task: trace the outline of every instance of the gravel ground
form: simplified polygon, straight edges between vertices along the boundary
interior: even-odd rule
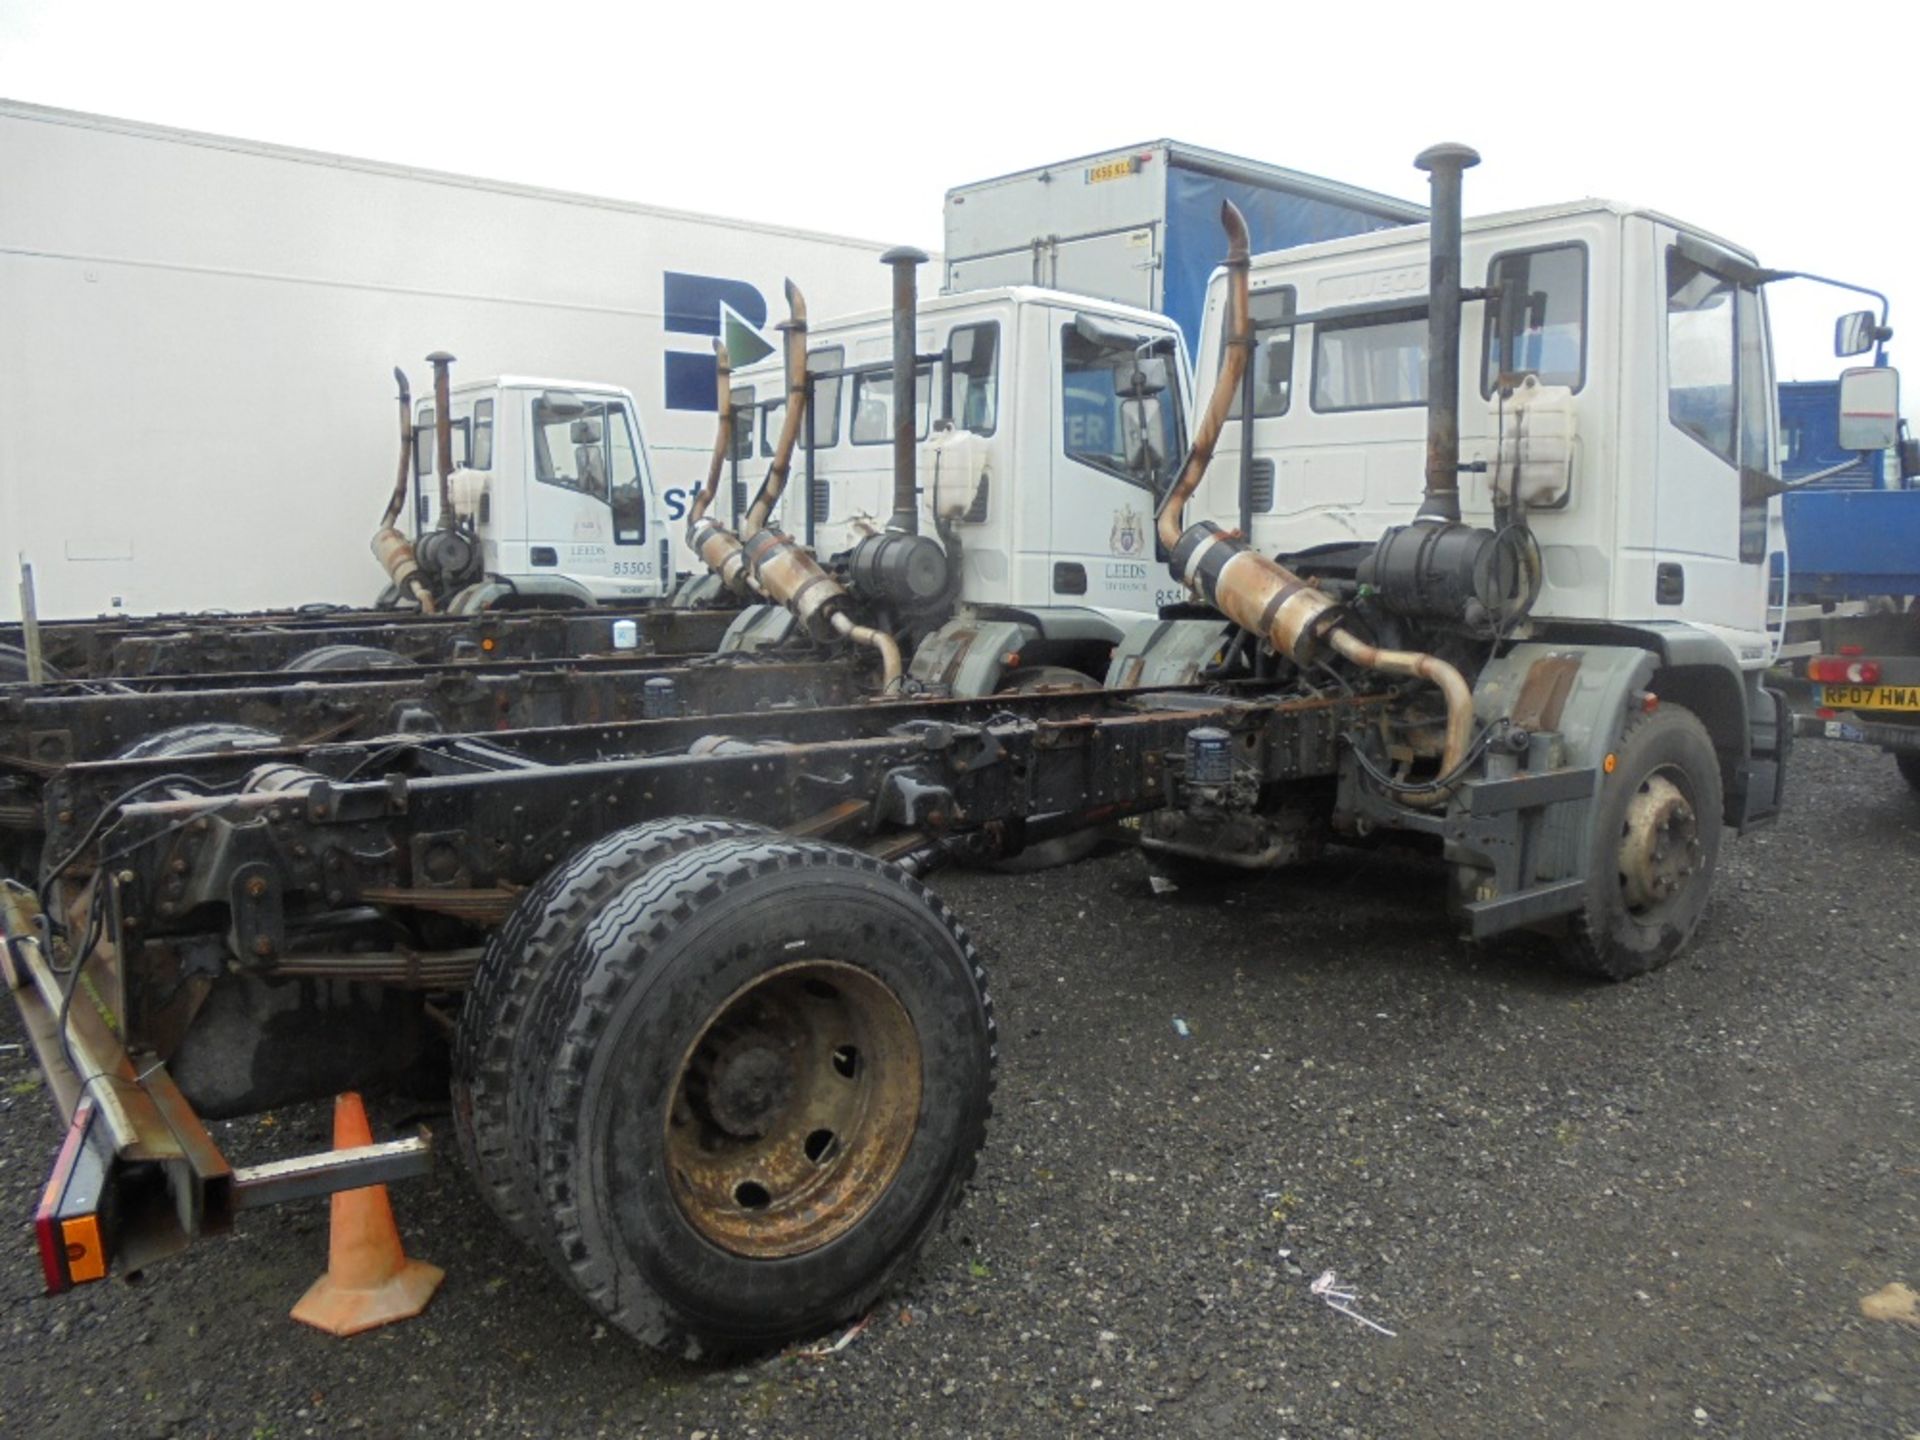
[[[1435,869],[1382,857],[1330,863],[1243,889],[1154,898],[1129,854],[1041,877],[940,876],[989,958],[1003,1030],[998,1113],[977,1181],[951,1226],[857,1339],[824,1360],[789,1354],[735,1372],[664,1363],[606,1331],[496,1226],[456,1163],[395,1193],[411,1250],[448,1268],[445,1289],[421,1320],[342,1343],[289,1323],[285,1311],[324,1264],[324,1205],[266,1212],[146,1278],[42,1299],[28,1218],[58,1137],[29,1062],[0,1051],[0,1212],[13,1236],[0,1265],[0,1434],[44,1436],[552,1435],[565,1436],[1059,1435],[1372,1436],[1920,1436],[1920,1329],[1862,1318],[1859,1300],[1892,1280],[1920,1286],[1920,1076],[1912,1025],[1920,996],[1920,806],[1882,755],[1803,744],[1787,822],[1732,845],[1696,950],[1663,974],[1615,988],[1561,976],[1527,954],[1473,951],[1449,938]],[[247,1159],[322,1143],[327,1117],[311,1107],[225,1128],[222,1142]],[[1308,1288],[1329,1267],[1394,1339],[1333,1311]],[[375,1110],[383,1130],[411,1118],[392,1098]],[[20,1040],[9,1006],[0,1040]]]

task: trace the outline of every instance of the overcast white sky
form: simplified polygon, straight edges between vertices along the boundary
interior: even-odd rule
[[[1750,246],[1769,265],[1831,273],[1888,291],[1911,403],[1920,392],[1920,267],[1910,68],[1920,50],[1920,5],[1861,0],[1827,7],[1615,0],[1538,5],[1356,3],[1074,4],[683,3],[441,4],[102,3],[98,0],[0,0],[0,96],[349,154],[936,248],[949,185],[1166,135],[1420,200],[1425,186],[1409,159],[1433,140],[1465,140],[1486,157],[1468,179],[1468,213],[1599,194],[1656,206]],[[1776,342],[1783,379],[1831,376],[1830,324],[1845,298],[1797,282],[1774,293]]]

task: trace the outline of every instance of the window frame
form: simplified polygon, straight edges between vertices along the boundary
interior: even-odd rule
[[[1415,399],[1365,404],[1321,406],[1318,395],[1322,364],[1321,336],[1325,333],[1367,328],[1371,325],[1398,324],[1416,320],[1424,326],[1428,318],[1430,306],[1427,300],[1422,299],[1403,305],[1396,305],[1312,323],[1313,339],[1309,378],[1308,410],[1315,414],[1340,414],[1372,412],[1386,410],[1425,408],[1428,402],[1426,394],[1427,376],[1425,362],[1420,369],[1422,393]],[[1423,363],[1426,359],[1424,338],[1421,347]]]
[[[1663,269],[1663,303],[1664,387],[1667,401],[1666,416],[1668,425],[1719,461],[1738,471],[1741,465],[1741,397],[1739,301],[1740,282],[1734,276],[1705,264],[1683,251],[1677,240],[1666,247]],[[1681,423],[1674,413],[1675,386],[1673,382],[1673,267],[1676,257],[1692,267],[1696,273],[1709,275],[1728,287],[1728,332],[1730,339],[1730,364],[1729,389],[1731,405],[1727,426],[1729,449],[1724,452],[1695,430]],[[1705,313],[1697,309],[1683,313]]]
[[[953,382],[957,373],[949,361],[943,359],[942,368],[945,373],[945,387],[942,392],[943,416],[951,420],[955,428],[986,438],[997,434],[999,414],[999,377],[1002,355],[1000,322],[997,318],[965,322],[953,326],[948,330],[942,356],[951,356],[953,336],[963,330],[990,331],[993,335],[993,360],[990,374],[993,424],[982,431],[963,425],[953,409]]]
[[[1285,400],[1278,410],[1267,410],[1260,406],[1257,384],[1254,421],[1283,417],[1290,413],[1298,347],[1299,318],[1297,288],[1290,283],[1250,291],[1249,304],[1254,350],[1248,361],[1257,370],[1257,358],[1263,334],[1269,335],[1285,330],[1289,335],[1288,370]],[[1267,296],[1285,296],[1287,312],[1285,317],[1263,323],[1252,312],[1256,301]],[[1235,387],[1226,419],[1233,423],[1240,420],[1240,406],[1245,381]],[[1217,362],[1223,368],[1230,337],[1223,322]]]
[[[1489,259],[1485,273],[1485,285],[1490,291],[1494,284],[1494,274],[1501,262],[1513,256],[1538,254],[1561,250],[1577,250],[1581,257],[1581,290],[1579,320],[1579,366],[1577,382],[1571,388],[1572,394],[1582,393],[1588,376],[1588,357],[1592,296],[1592,278],[1591,255],[1586,240],[1570,239],[1532,246],[1518,246],[1497,252]],[[1493,343],[1499,306],[1490,296],[1483,304],[1485,314],[1483,321],[1480,390],[1482,399],[1491,400],[1495,392],[1487,368],[1493,356]]]
[[[1157,498],[1177,479],[1189,441],[1185,426],[1188,417],[1181,400],[1180,387],[1177,382],[1180,340],[1174,338],[1174,348],[1165,357],[1175,383],[1170,383],[1164,394],[1163,403],[1171,406],[1171,427],[1169,451],[1162,465],[1170,470],[1164,476],[1157,472],[1145,481],[1136,474],[1109,464],[1087,452],[1074,451],[1069,445],[1065,426],[1067,381],[1065,351],[1069,337],[1075,333],[1074,321],[1070,318],[1055,328],[1062,361],[1059,369],[1061,387],[1053,399],[1054,413],[1061,420],[1060,453],[1065,459],[1083,465],[1101,475],[1135,487]],[[1164,332],[1141,337],[1158,341]],[[1111,397],[1117,402],[1122,398],[1116,390]]]
[[[861,440],[856,432],[860,400],[860,387],[874,376],[884,375],[891,384],[893,367],[890,361],[853,369],[850,375],[852,379],[848,441],[853,446],[891,445],[893,438],[891,424],[886,435],[878,439]],[[917,442],[925,442],[930,436],[933,417],[933,394],[932,389],[933,367],[931,363],[917,363],[915,369],[916,383],[915,404],[918,411],[921,395],[926,397],[926,425],[918,430]],[[890,396],[888,407],[891,416],[892,404]]]

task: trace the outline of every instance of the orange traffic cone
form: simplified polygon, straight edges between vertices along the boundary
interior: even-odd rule
[[[328,1272],[315,1282],[291,1311],[292,1318],[338,1336],[346,1336],[420,1314],[444,1278],[441,1268],[405,1257],[384,1184],[335,1193],[332,1197]],[[371,1131],[362,1098],[355,1092],[345,1092],[337,1096],[333,1146],[337,1150],[372,1144]]]

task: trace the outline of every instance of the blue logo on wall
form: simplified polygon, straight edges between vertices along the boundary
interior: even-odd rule
[[[664,272],[664,328],[671,334],[724,338],[733,368],[742,368],[772,353],[774,347],[759,333],[767,320],[767,302],[755,286],[733,279],[669,271]],[[710,346],[697,351],[667,350],[665,357],[665,406],[672,410],[713,412],[716,408],[714,361]]]

